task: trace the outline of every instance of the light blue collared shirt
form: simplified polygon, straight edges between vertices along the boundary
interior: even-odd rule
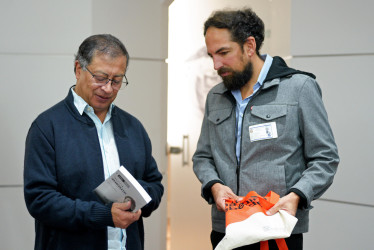
[[[237,123],[236,130],[236,155],[238,163],[239,165],[240,161],[240,157],[241,141],[242,125],[243,115],[248,103],[256,92],[259,90],[263,83],[267,75],[273,60],[273,58],[269,55],[262,55],[262,58],[265,60],[257,81],[253,88],[253,92],[250,96],[246,97],[243,101],[240,89],[231,91],[231,92],[236,100],[236,119]]]
[[[95,124],[100,144],[103,162],[105,178],[106,179],[113,173],[119,169],[120,165],[119,157],[117,148],[115,142],[112,123],[111,120],[111,115],[114,104],[111,104],[105,118],[103,124],[100,119],[96,115],[93,108],[86,103],[83,99],[74,92],[74,86],[71,90],[74,98],[74,104],[81,116],[84,112],[91,118]],[[108,250],[126,250],[126,230],[118,228],[108,227]]]

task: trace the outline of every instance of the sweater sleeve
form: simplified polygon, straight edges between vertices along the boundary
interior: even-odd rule
[[[106,206],[96,201],[85,201],[81,199],[74,199],[63,194],[56,168],[56,154],[53,136],[53,130],[47,131],[43,131],[38,125],[37,119],[31,126],[26,139],[24,165],[24,195],[27,208],[31,215],[37,220],[47,225],[72,231],[79,230],[83,228],[97,229],[113,225],[110,206]]]
[[[161,183],[162,175],[159,171],[155,160],[152,155],[152,149],[151,142],[145,130],[143,128],[145,151],[146,160],[145,163],[145,169],[143,177],[139,182],[148,193],[152,199],[147,205],[142,208],[142,216],[147,217],[151,215],[151,213],[159,207],[164,190],[164,188]]]

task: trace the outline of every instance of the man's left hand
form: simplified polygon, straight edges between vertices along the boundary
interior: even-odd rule
[[[279,211],[280,210],[284,210],[295,217],[296,213],[300,199],[300,197],[295,193],[292,192],[287,195],[279,199],[279,201],[270,209],[265,213],[268,215],[273,215]]]

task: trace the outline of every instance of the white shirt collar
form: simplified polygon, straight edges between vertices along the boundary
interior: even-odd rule
[[[71,89],[72,95],[73,93],[74,100],[74,104],[78,111],[80,115],[84,115],[83,114],[84,111],[88,112],[92,112],[95,110],[90,106],[88,105],[84,99],[77,94],[76,93],[74,89],[75,87],[74,85]],[[112,110],[115,105],[112,103],[109,108],[108,114],[111,115]]]

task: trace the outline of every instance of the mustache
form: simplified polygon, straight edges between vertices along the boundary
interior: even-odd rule
[[[234,73],[232,72],[234,71],[228,68],[221,68],[217,71],[218,75],[221,75],[228,72]]]

